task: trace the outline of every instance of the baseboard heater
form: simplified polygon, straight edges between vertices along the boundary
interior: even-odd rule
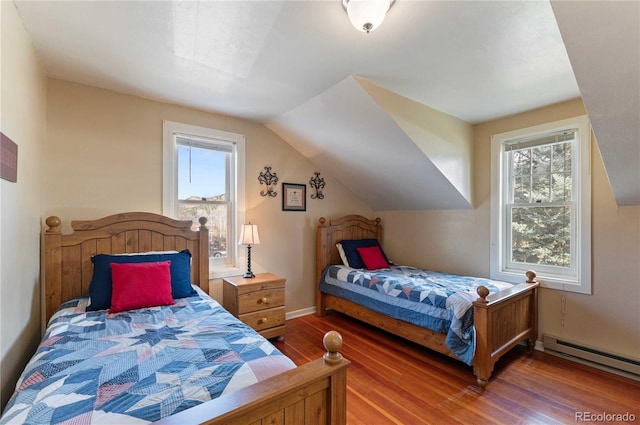
[[[630,374],[632,379],[640,380],[640,361],[609,353],[552,336],[548,335],[544,335],[543,340],[545,351],[549,350],[576,358],[591,363],[595,366],[603,366],[609,369],[613,372],[620,371]]]

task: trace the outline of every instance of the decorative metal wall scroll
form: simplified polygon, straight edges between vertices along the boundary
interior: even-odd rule
[[[309,183],[311,188],[315,189],[316,193],[314,195],[313,193],[309,196],[313,199],[324,199],[323,190],[325,186],[325,182],[324,178],[321,178],[319,172],[314,172],[315,176],[310,179]]]
[[[264,168],[265,172],[260,172],[258,178],[259,182],[266,185],[266,191],[261,189],[260,195],[265,196],[276,197],[278,193],[274,190],[274,186],[277,184],[278,180],[277,174],[271,172],[271,166],[265,166]]]

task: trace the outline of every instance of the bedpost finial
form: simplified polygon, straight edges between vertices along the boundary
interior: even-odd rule
[[[490,293],[488,288],[482,285],[480,285],[476,290],[481,299],[481,301],[487,303],[486,298],[489,294]]]
[[[536,283],[536,279],[535,281],[536,276],[537,276],[535,271],[531,270],[528,270],[526,273],[527,279],[526,283]]]
[[[333,331],[328,331],[324,336],[323,340],[323,344],[327,352],[323,355],[324,362],[330,365],[334,365],[338,363],[342,360],[342,356],[339,352],[342,346],[342,337],[339,332]]]
[[[206,224],[208,220],[207,218],[203,216],[204,217],[199,217],[198,222],[200,223],[200,227],[206,227]]]
[[[59,217],[55,216],[49,216],[45,221],[46,225],[49,227],[46,231],[46,233],[58,233],[60,232],[61,220]]]
[[[326,223],[326,218],[324,217],[320,217],[319,220],[320,224],[323,225]]]
[[[381,221],[381,218],[380,217],[376,217],[375,219],[376,225],[380,225]]]

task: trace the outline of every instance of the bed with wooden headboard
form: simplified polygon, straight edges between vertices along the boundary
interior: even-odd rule
[[[537,338],[537,293],[538,283],[534,281],[535,273],[527,272],[527,278],[522,283],[497,293],[489,295],[489,290],[483,286],[477,288],[478,298],[473,303],[473,322],[476,334],[475,354],[473,358],[473,370],[480,388],[484,389],[493,371],[495,364],[501,356],[523,340],[532,348]],[[316,300],[317,314],[322,315],[329,308],[353,317],[456,359],[445,343],[445,335],[377,312],[349,300],[317,290]],[[316,288],[320,281],[324,270],[331,265],[338,265],[343,263],[335,244],[344,240],[375,239],[382,241],[382,226],[380,217],[373,220],[357,215],[349,215],[331,220],[320,218],[317,228],[317,245]]]
[[[44,275],[45,313],[47,321],[63,301],[87,294],[92,274],[92,256],[99,254],[115,254],[188,249],[192,256],[191,279],[192,283],[207,290],[209,281],[208,234],[206,219],[201,218],[199,228],[192,230],[192,221],[179,221],[152,213],[133,212],[113,215],[102,219],[89,221],[74,221],[70,224],[74,232],[62,235],[60,218],[52,216],[46,219],[47,228],[43,231],[44,255],[43,269]],[[271,423],[294,424],[346,424],[346,370],[349,364],[338,352],[342,340],[337,333],[330,333],[325,336],[324,344],[328,351],[323,358],[300,366],[238,390],[223,395],[161,419],[160,423],[169,424],[199,423],[216,424],[248,424]]]

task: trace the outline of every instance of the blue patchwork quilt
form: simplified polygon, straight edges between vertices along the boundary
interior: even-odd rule
[[[481,285],[486,286],[492,294],[512,286],[511,284],[480,278],[448,274],[424,270],[407,266],[393,266],[389,268],[373,270],[364,270],[335,265],[327,268],[324,272],[319,287],[322,292],[344,298],[386,315],[418,325],[446,335],[446,343],[449,349],[464,362],[471,366],[475,348],[475,333],[473,325],[473,311],[472,304],[478,297],[476,288]]]
[[[202,292],[197,296],[177,300],[175,305],[142,309],[110,315],[104,311],[86,312],[87,298],[74,299],[63,304],[52,318],[42,342],[17,383],[16,390],[0,418],[0,424],[142,424],[152,422],[293,368],[295,364],[255,331],[231,315],[214,300]]]

